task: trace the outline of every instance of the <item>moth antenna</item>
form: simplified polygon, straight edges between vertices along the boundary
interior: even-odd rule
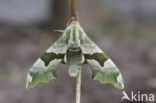
[[[64,33],[66,31],[64,30],[54,30],[55,32]]]

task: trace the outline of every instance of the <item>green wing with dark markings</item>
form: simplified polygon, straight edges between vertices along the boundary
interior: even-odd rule
[[[31,68],[27,76],[26,85],[26,87],[27,89],[35,87],[38,83],[48,83],[49,81],[57,78],[56,69],[59,64],[63,62],[65,53],[66,53],[68,48],[66,40],[66,38],[65,34],[63,34],[47,51],[37,60]]]
[[[98,80],[99,82],[103,84],[108,83],[112,84],[115,87],[119,89],[123,89],[124,87],[123,79],[121,74],[118,68],[117,67],[109,57],[108,59],[108,56],[93,42],[82,30],[82,32],[81,49],[83,53],[85,58],[85,62],[90,65],[90,66],[92,70],[92,76],[94,80]]]

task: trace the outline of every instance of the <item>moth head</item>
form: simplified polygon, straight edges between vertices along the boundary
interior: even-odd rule
[[[68,26],[79,26],[80,25],[78,21],[72,21],[70,25]]]
[[[80,23],[78,18],[78,14],[76,14],[76,16],[69,17],[71,18],[69,19],[67,24],[68,26],[74,21],[76,21],[80,26]]]

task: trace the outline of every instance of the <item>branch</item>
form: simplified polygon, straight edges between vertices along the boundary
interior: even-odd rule
[[[80,103],[81,97],[81,68],[78,76],[77,75],[76,82],[76,103]]]
[[[69,0],[70,12],[70,17],[76,17],[76,11],[75,4],[75,0]]]

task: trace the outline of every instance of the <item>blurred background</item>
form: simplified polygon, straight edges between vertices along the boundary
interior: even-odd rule
[[[0,0],[0,103],[75,103],[75,79],[69,77],[66,65],[60,65],[57,72],[59,78],[46,85],[41,84],[30,90],[25,90],[25,81],[27,73],[32,65],[44,52],[61,34],[53,31],[56,30],[61,30],[65,29],[69,17],[68,0]],[[86,32],[99,47],[109,55],[120,69],[122,73],[125,83],[125,90],[129,96],[131,91],[145,93],[149,93],[156,94],[156,0],[76,0],[77,10],[81,25]],[[114,88],[110,84],[102,85],[98,82],[92,80],[90,67],[86,65],[83,66],[82,83],[82,103],[120,103],[122,95],[122,91]],[[134,102],[123,101],[123,103],[132,103]],[[139,103],[145,103],[143,102],[136,102]]]

